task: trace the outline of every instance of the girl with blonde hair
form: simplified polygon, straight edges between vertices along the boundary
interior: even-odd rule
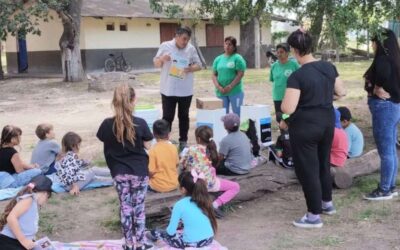
[[[103,121],[97,133],[97,137],[104,143],[104,155],[112,176],[115,182],[120,202],[120,214],[122,229],[126,242],[124,246],[124,250],[143,250],[152,248],[153,247],[144,243],[145,217],[145,211],[144,202],[149,180],[148,175],[148,156],[145,149],[150,147],[153,136],[147,124],[143,119],[133,116],[135,101],[135,90],[127,84],[122,84],[115,88],[112,102],[112,106],[114,110],[114,116]]]

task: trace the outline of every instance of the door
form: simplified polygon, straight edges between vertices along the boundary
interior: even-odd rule
[[[25,38],[18,38],[17,40],[18,50],[17,57],[18,67],[18,71],[19,73],[23,73],[27,71],[28,69],[28,62],[27,47]]]
[[[175,37],[175,33],[177,29],[180,26],[176,23],[160,23],[160,43],[171,40]]]

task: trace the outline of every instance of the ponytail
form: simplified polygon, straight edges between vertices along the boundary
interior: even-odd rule
[[[196,177],[194,183],[194,178],[191,172],[185,171],[180,174],[179,178],[179,182],[181,187],[185,188],[187,195],[191,197],[191,201],[195,203],[209,219],[213,230],[214,234],[216,234],[218,227],[217,222],[212,204],[212,201],[208,192],[207,185],[206,181],[200,177]],[[191,170],[194,171],[196,170]]]
[[[31,194],[35,191],[32,190],[34,189],[33,186],[28,185],[20,191],[17,194],[8,204],[5,208],[4,212],[3,213],[0,217],[0,231],[3,230],[4,227],[7,223],[7,218],[17,203],[17,198],[23,195],[27,194]]]
[[[211,161],[213,166],[216,167],[218,166],[219,160],[217,148],[216,144],[213,138],[213,131],[210,127],[206,126],[200,126],[196,129],[195,133],[196,139],[200,140],[200,143],[206,145],[207,151],[207,155]]]
[[[219,158],[216,144],[214,140],[211,140],[211,141],[207,143],[207,155],[211,161],[213,166],[216,167],[218,166],[219,162]]]
[[[129,141],[133,145],[136,138],[135,126],[133,122],[132,116],[134,109],[132,103],[135,98],[135,93],[134,89],[127,84],[121,84],[116,87],[114,91],[114,95],[112,103],[114,109],[115,117],[115,121],[113,125],[113,130],[115,135],[118,142],[124,144],[125,140]]]

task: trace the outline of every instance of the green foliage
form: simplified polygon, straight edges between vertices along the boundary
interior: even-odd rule
[[[279,31],[281,32],[276,32],[272,33],[272,39],[274,42],[279,41],[284,38],[286,38],[289,34],[289,32],[287,31]]]
[[[5,40],[9,34],[16,36],[25,37],[26,34],[31,33],[36,35],[40,35],[40,30],[38,26],[40,20],[47,22],[51,18],[49,15],[49,10],[52,9],[59,11],[65,10],[68,6],[70,0],[45,0],[29,1],[17,0],[13,1],[7,0],[0,0],[0,40]]]
[[[262,22],[268,22],[271,16],[267,13],[272,13],[272,8],[277,0],[239,0],[235,1],[229,0],[188,0],[182,5],[180,1],[174,0],[170,0],[166,1],[162,0],[150,0],[150,7],[155,12],[164,13],[169,17],[177,18],[185,16],[185,14],[198,19],[210,17],[217,24],[225,25],[236,19],[242,23],[246,23],[255,17],[260,18]]]

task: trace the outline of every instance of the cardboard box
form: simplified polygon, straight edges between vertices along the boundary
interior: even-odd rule
[[[223,108],[223,102],[222,100],[215,97],[210,97],[208,98],[197,98],[196,101],[196,105],[197,109],[202,109],[211,110]]]

